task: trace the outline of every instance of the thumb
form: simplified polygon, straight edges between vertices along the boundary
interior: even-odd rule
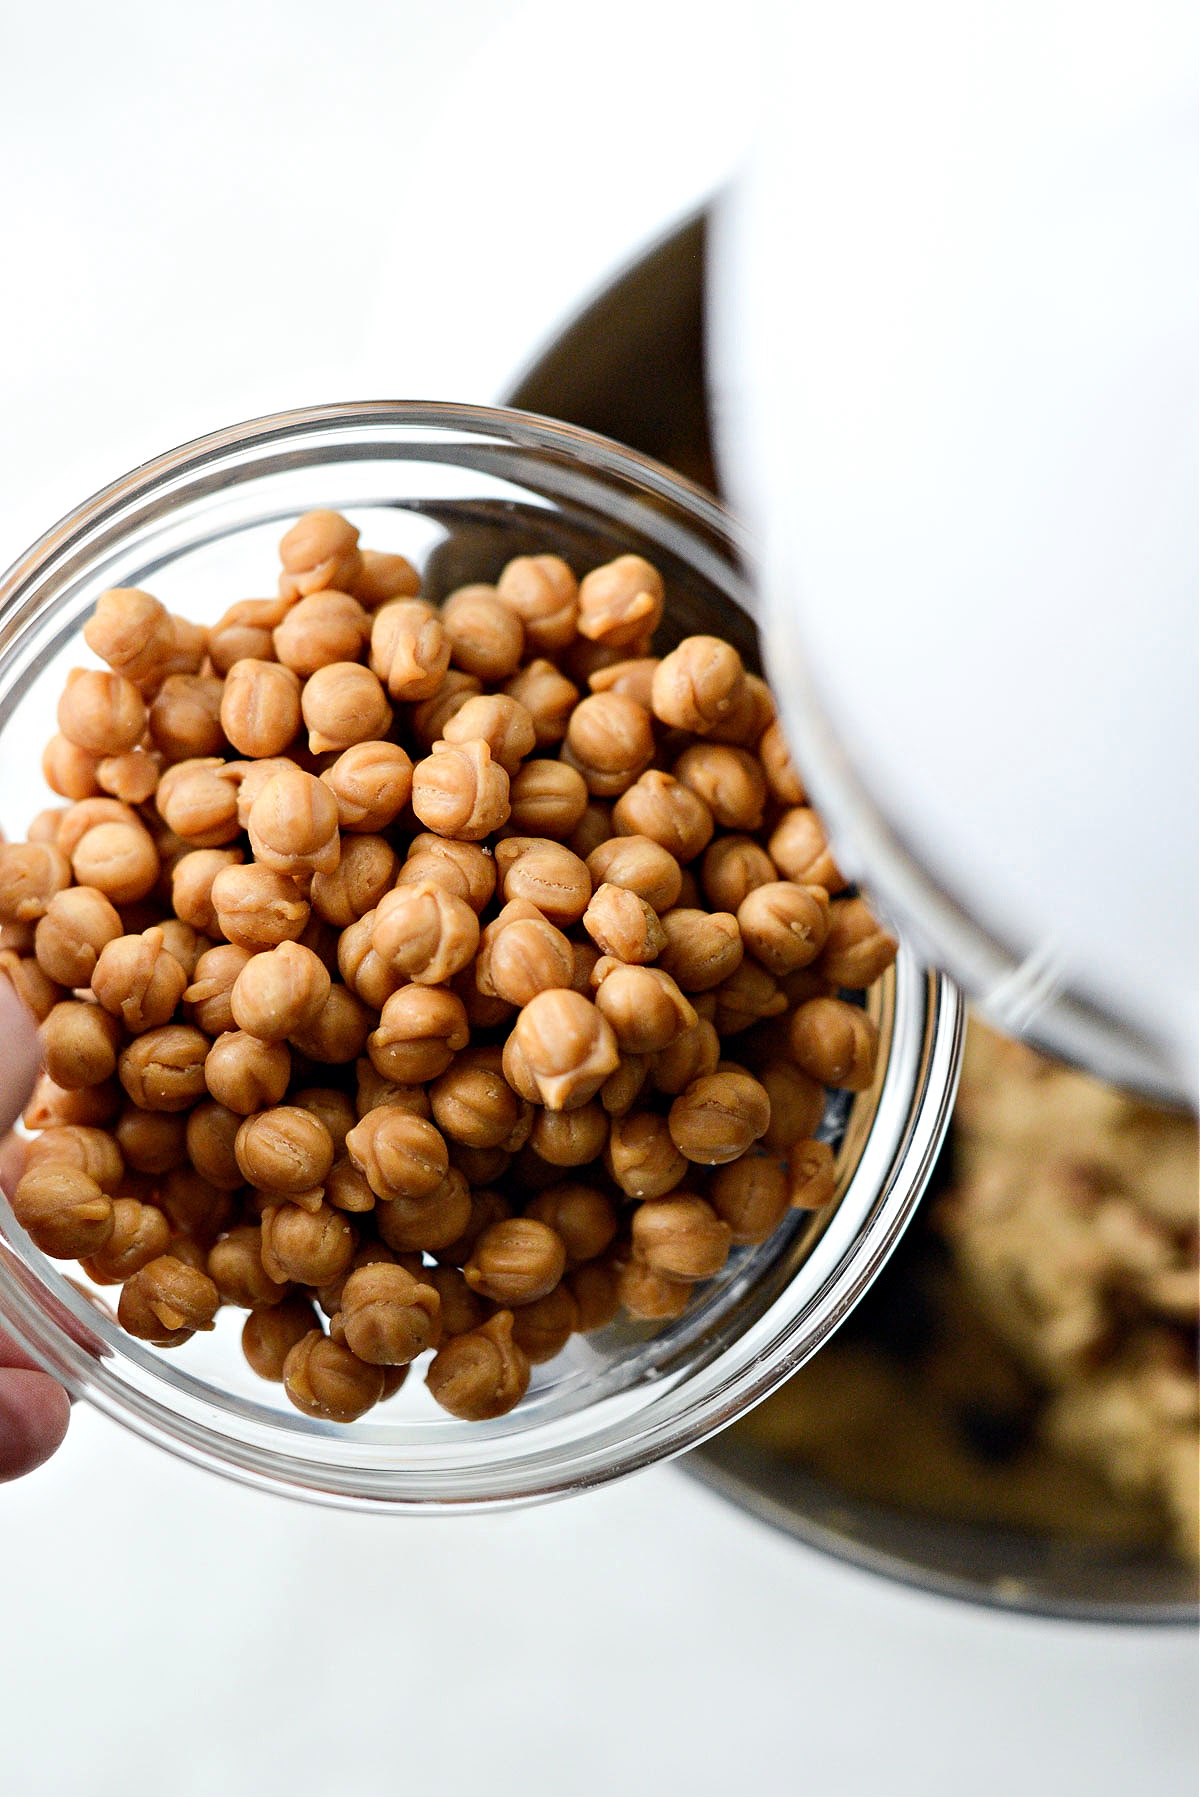
[[[7,1133],[27,1103],[40,1070],[41,1060],[40,1044],[35,1021],[8,978],[0,975],[0,1137]]]

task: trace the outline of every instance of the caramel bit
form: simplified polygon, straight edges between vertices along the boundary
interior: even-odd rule
[[[660,572],[634,552],[578,574],[557,554],[524,554],[433,604],[404,555],[361,548],[356,527],[336,512],[314,510],[283,536],[277,596],[235,601],[210,631],[173,616],[150,593],[117,589],[102,595],[83,637],[103,665],[68,674],[42,769],[61,803],[36,816],[27,842],[0,846],[0,968],[39,1020],[46,1071],[24,1119],[37,1132],[12,1204],[42,1252],[79,1261],[97,1285],[119,1285],[118,1321],[155,1348],[181,1347],[225,1305],[242,1310],[245,1360],[310,1418],[349,1423],[395,1392],[420,1359],[435,1402],[464,1422],[501,1417],[575,1334],[604,1328],[620,1311],[650,1326],[676,1318],[736,1246],[766,1242],[793,1206],[812,1210],[836,1199],[835,1153],[819,1139],[828,1085],[863,1091],[874,1078],[879,1033],[852,996],[887,971],[897,944],[841,876],[792,760],[768,688],[727,641],[695,635],[655,655],[666,599]]]
[[[482,1421],[498,1417],[515,1408],[528,1388],[530,1373],[529,1360],[513,1339],[513,1314],[504,1309],[478,1328],[448,1339],[439,1350],[426,1374],[428,1388],[438,1404],[455,1416],[466,1421]]]

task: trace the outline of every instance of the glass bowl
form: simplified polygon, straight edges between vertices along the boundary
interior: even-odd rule
[[[511,1414],[490,1424],[462,1423],[439,1411],[418,1378],[356,1425],[332,1425],[305,1417],[244,1364],[238,1340],[242,1314],[223,1309],[214,1331],[164,1353],[128,1336],[27,1239],[6,1204],[0,1205],[0,1312],[13,1332],[71,1390],[151,1441],[223,1474],[299,1497],[378,1510],[515,1504],[586,1488],[685,1450],[739,1416],[814,1353],[870,1283],[914,1210],[948,1122],[958,1070],[962,1016],[956,989],[905,951],[867,1000],[882,1037],[877,1077],[869,1092],[831,1095],[821,1132],[838,1147],[836,1201],[821,1214],[792,1213],[768,1243],[740,1251],[667,1327],[620,1323],[572,1343],[554,1362],[535,1370],[527,1399]],[[661,567],[669,596],[662,645],[698,629],[725,635],[756,665],[755,634],[736,527],[717,502],[660,466],[590,433],[513,411],[378,402],[289,412],[215,433],[144,465],[82,505],[31,548],[0,583],[0,820],[13,838],[48,800],[36,772],[66,671],[79,658],[81,626],[106,587],[146,587],[171,609],[210,623],[234,600],[274,587],[277,539],[298,514],[321,505],[346,512],[371,548],[401,551],[424,570],[425,590],[437,598],[469,580],[491,580],[514,554],[553,550],[581,569],[632,549]]]

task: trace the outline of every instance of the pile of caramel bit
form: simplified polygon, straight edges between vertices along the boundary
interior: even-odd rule
[[[343,516],[317,510],[283,536],[278,597],[237,602],[210,631],[186,622],[142,590],[106,591],[83,633],[103,666],[70,672],[43,765],[61,799],[0,855],[0,960],[41,1024],[46,1073],[24,1120],[35,1136],[13,1210],[38,1247],[119,1288],[122,1327],[163,1348],[210,1328],[222,1304],[245,1309],[245,1358],[309,1416],[349,1422],[397,1390],[420,1355],[433,1398],[459,1419],[491,1419],[520,1402],[535,1364],[624,1311],[644,1321],[675,1317],[736,1246],[764,1241],[792,1208],[828,1204],[836,1185],[831,1149],[815,1139],[829,1085],[860,1091],[874,1076],[876,1029],[839,991],[867,987],[894,958],[896,944],[841,878],[788,754],[769,691],[724,640],[693,635],[661,659],[650,652],[665,596],[657,569],[630,553],[577,578],[557,555],[528,555],[433,605],[403,556],[364,550]]]

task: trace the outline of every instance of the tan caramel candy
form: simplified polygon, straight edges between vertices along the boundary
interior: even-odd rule
[[[730,644],[711,636],[693,636],[685,639],[660,663],[652,682],[652,705],[654,713],[666,725],[703,734],[722,722],[740,696],[746,676],[739,654]]]
[[[294,671],[275,661],[248,658],[235,661],[228,671],[221,696],[219,718],[226,737],[240,755],[256,758],[280,756],[297,735],[301,720],[300,679]]]
[[[483,1232],[462,1272],[470,1288],[497,1303],[508,1305],[528,1303],[544,1296],[557,1285],[565,1269],[567,1251],[555,1231],[537,1219],[527,1217],[502,1220]]]
[[[207,1274],[188,1266],[171,1253],[148,1262],[125,1282],[118,1305],[118,1320],[129,1333],[161,1346],[177,1346],[194,1332],[211,1329],[220,1301],[217,1289]]]
[[[64,997],[64,988],[49,979],[35,958],[21,956],[13,949],[2,949],[0,953],[0,974],[7,978],[21,1000],[37,1021],[41,1023]]]
[[[634,892],[658,913],[668,910],[678,903],[682,879],[679,863],[661,844],[641,835],[614,836],[598,845],[587,857],[587,867],[597,888],[605,883]]]
[[[232,841],[239,829],[237,785],[226,774],[226,763],[211,757],[178,762],[165,770],[156,789],[155,804],[161,818],[187,845],[197,847],[220,847]],[[112,832],[128,827],[109,825],[99,828]],[[76,878],[82,877],[76,860]]]
[[[531,715],[520,702],[502,693],[470,696],[461,708],[444,725],[444,741],[457,744],[478,740],[487,743],[493,761],[501,765],[512,780],[524,759],[536,746],[536,733]]]
[[[337,806],[339,827],[344,831],[375,833],[392,823],[410,800],[412,783],[412,762],[400,745],[382,742],[356,743],[344,752],[330,768],[325,769],[320,778],[333,794]]]
[[[754,748],[776,716],[776,708],[769,687],[760,677],[747,673],[730,709],[717,724],[710,727],[706,734],[708,742],[732,744],[749,749]]]
[[[319,957],[310,949],[297,942],[284,942],[274,949],[252,956],[236,977],[230,997],[230,1011],[238,1028],[266,1041],[277,1041],[313,1023],[330,994],[330,975]]]
[[[785,812],[769,838],[768,850],[781,874],[804,885],[822,887],[831,895],[839,892],[847,885],[831,854],[824,828],[815,812],[805,807],[797,807]]]
[[[186,1120],[184,1115],[147,1111],[127,1102],[114,1124],[114,1135],[122,1156],[129,1168],[152,1175],[162,1175],[186,1158]]]
[[[456,667],[485,681],[500,683],[512,675],[522,660],[525,634],[521,619],[499,596],[493,587],[476,583],[458,589],[447,598],[441,612],[442,624],[450,643],[452,659]]]
[[[771,1106],[771,1122],[761,1141],[761,1148],[784,1155],[793,1143],[812,1137],[820,1124],[825,1111],[826,1095],[824,1085],[787,1060],[778,1058],[767,1061],[759,1070],[758,1076],[768,1095]]]
[[[777,880],[778,872],[763,846],[749,836],[736,834],[716,837],[704,853],[700,875],[704,896],[714,910],[736,913],[747,896],[757,888]]]
[[[747,895],[738,909],[737,920],[746,949],[771,973],[781,976],[808,966],[821,953],[828,933],[830,918],[829,900],[824,888],[802,886],[790,880],[763,884]]]
[[[236,791],[238,826],[243,830],[248,828],[250,812],[254,802],[270,780],[278,774],[295,770],[299,764],[286,755],[245,761],[227,761],[222,768],[220,777]]]
[[[894,962],[898,949],[897,939],[883,928],[860,897],[833,900],[829,909],[828,930],[823,949],[816,965],[818,971],[839,987],[867,988]]]
[[[600,1098],[603,1109],[611,1118],[624,1117],[637,1102],[648,1078],[652,1057],[647,1054],[623,1053],[618,1068],[608,1078],[600,1090]]]
[[[476,986],[483,995],[497,996],[517,1006],[525,1004],[539,992],[572,985],[574,970],[572,947],[564,935],[527,901],[510,901],[481,935],[475,967]]]
[[[433,985],[442,983],[467,966],[475,954],[479,939],[478,919],[469,905],[428,880],[398,887],[386,894],[375,911],[371,942],[376,953],[396,972],[419,984]]]
[[[669,1279],[693,1281],[712,1277],[724,1266],[733,1239],[730,1227],[704,1199],[692,1194],[677,1193],[673,1196],[649,1200],[634,1211],[632,1237],[635,1255],[653,1271]]]
[[[326,1201],[335,1208],[352,1214],[366,1212],[374,1209],[376,1198],[364,1175],[355,1167],[347,1155],[335,1161],[326,1180],[324,1196]]]
[[[564,845],[547,839],[512,837],[496,843],[495,858],[505,900],[524,899],[533,905],[556,926],[565,927],[581,918],[591,897],[592,883],[586,864]]]
[[[121,1083],[131,1100],[142,1109],[173,1112],[186,1109],[205,1094],[204,1066],[209,1047],[208,1039],[199,1030],[187,1025],[168,1025],[143,1033],[120,1054],[117,1070]]]
[[[338,867],[331,873],[314,875],[310,891],[310,900],[315,911],[325,920],[339,929],[344,929],[374,908],[394,883],[398,869],[397,854],[384,837],[371,834],[357,834],[344,841]]]
[[[484,1421],[505,1414],[518,1404],[529,1386],[529,1361],[513,1339],[513,1313],[502,1310],[479,1328],[445,1340],[427,1372],[426,1383],[436,1402],[456,1417],[470,1421]]]
[[[167,763],[214,756],[224,748],[225,734],[221,719],[224,684],[220,679],[196,674],[171,674],[163,683],[149,708],[148,727],[153,746]]]
[[[51,1126],[28,1145],[25,1162],[26,1170],[49,1164],[71,1166],[87,1174],[110,1196],[118,1191],[123,1172],[123,1159],[116,1139],[107,1131],[92,1126],[74,1125]]]
[[[509,1088],[502,1071],[500,1048],[488,1047],[467,1049],[456,1056],[451,1067],[432,1083],[430,1094],[433,1119],[448,1138],[474,1148],[504,1148],[510,1151],[522,1145],[532,1125],[530,1107]]]
[[[235,1151],[243,1179],[255,1187],[289,1195],[306,1193],[321,1186],[333,1163],[334,1147],[328,1130],[316,1115],[295,1105],[282,1105],[243,1119],[237,1132]]]
[[[216,872],[209,891],[217,929],[231,942],[253,953],[273,949],[283,942],[300,938],[309,920],[310,906],[289,878],[257,864],[245,865],[232,863]]]
[[[70,886],[71,864],[62,848],[50,843],[0,844],[0,918],[6,922],[34,922],[43,918],[55,898]]]
[[[130,1198],[115,1198],[112,1207],[112,1229],[103,1246],[82,1259],[82,1266],[89,1278],[99,1284],[119,1284],[167,1251],[171,1232],[167,1218],[157,1206]]]
[[[510,1041],[523,1062],[533,1093],[524,1090],[521,1095],[552,1110],[571,1109],[590,1100],[619,1062],[618,1048],[611,1026],[593,1004],[574,991],[556,990],[536,995],[520,1012]]]
[[[113,1078],[81,1089],[69,1090],[62,1087],[45,1073],[39,1079],[32,1096],[22,1115],[22,1121],[29,1130],[42,1130],[53,1125],[75,1123],[93,1126],[104,1126],[115,1120],[121,1108],[123,1095],[117,1082]]]
[[[497,830],[509,816],[509,778],[503,767],[493,761],[488,744],[476,738],[460,743],[435,742],[432,753],[414,767],[412,781],[412,807],[417,816],[429,830],[440,835],[477,841]]]
[[[298,768],[276,774],[264,786],[251,805],[248,826],[251,845],[256,859],[271,870],[293,876],[319,872],[329,873],[337,867],[340,855],[337,800],[329,786]]]
[[[208,628],[176,614],[170,614],[171,648],[152,685],[156,685],[173,675],[194,675],[199,673],[207,654]]]
[[[273,631],[290,609],[290,601],[278,596],[272,599],[244,600],[229,607],[209,633],[208,651],[215,673],[226,676],[238,661],[247,661],[274,664]]]
[[[349,594],[334,590],[323,590],[302,599],[290,609],[273,633],[272,641],[277,660],[302,677],[309,677],[331,662],[356,660],[370,636],[370,624],[367,613]]]
[[[169,1023],[189,982],[185,971],[164,946],[161,930],[153,928],[142,935],[123,935],[107,943],[98,957],[91,981],[92,990],[102,1006],[116,1017],[131,1035]]]
[[[357,1245],[356,1232],[344,1214],[323,1202],[313,1211],[294,1202],[264,1207],[261,1220],[262,1262],[267,1276],[280,1283],[292,1281],[312,1286],[321,1286],[338,1277],[348,1266]]]
[[[656,769],[648,769],[615,803],[612,816],[615,832],[622,836],[644,835],[661,845],[680,863],[689,862],[706,848],[713,835],[714,824],[711,811],[703,800],[671,775]]]
[[[606,958],[594,969],[597,1008],[612,1028],[621,1053],[633,1055],[653,1054],[665,1049],[681,1035],[695,1028],[697,1014],[670,975],[660,968],[629,967]]]
[[[598,1101],[591,1102],[570,1112],[553,1112],[540,1108],[535,1109],[528,1143],[542,1162],[561,1168],[584,1166],[599,1157],[607,1141],[609,1124],[608,1116]]]
[[[564,1181],[549,1187],[526,1205],[526,1215],[547,1226],[562,1241],[569,1265],[590,1260],[604,1253],[617,1235],[618,1219],[616,1207],[607,1194],[584,1182]]]
[[[754,1244],[766,1240],[787,1214],[790,1202],[788,1177],[781,1162],[769,1156],[749,1153],[716,1170],[710,1188],[710,1203],[718,1215],[730,1228],[732,1242],[736,1245]]]
[[[746,1073],[718,1072],[695,1079],[672,1104],[669,1116],[670,1135],[686,1159],[706,1165],[717,1165],[733,1161],[765,1134],[770,1122],[770,1101],[763,1086]]]
[[[186,1142],[188,1157],[196,1171],[213,1186],[224,1191],[235,1191],[243,1184],[243,1176],[236,1155],[236,1138],[243,1119],[241,1114],[213,1100],[204,1100],[187,1115]]]
[[[627,554],[589,572],[580,583],[578,630],[583,637],[615,650],[635,650],[647,642],[661,621],[664,604],[664,589],[661,576],[653,565],[637,555]]]
[[[650,712],[636,701],[616,692],[601,692],[581,700],[571,715],[563,755],[581,774],[591,794],[601,797],[614,797],[628,790],[652,759],[655,746]]]
[[[513,1313],[513,1341],[533,1366],[552,1361],[562,1350],[578,1328],[579,1308],[569,1285],[563,1280],[552,1291],[541,1298],[517,1307]]]
[[[357,549],[359,533],[341,514],[327,509],[316,509],[305,514],[289,529],[280,542],[279,555],[284,572],[280,579],[280,591],[287,597],[310,593],[335,585],[339,579],[356,580],[361,572],[361,557]]]
[[[282,1381],[287,1356],[293,1347],[314,1329],[316,1318],[311,1302],[305,1297],[293,1294],[277,1304],[252,1309],[243,1326],[241,1340],[244,1357],[258,1377],[278,1383]]]
[[[156,790],[161,770],[161,759],[155,754],[140,747],[122,753],[101,758],[96,765],[96,781],[103,791],[130,805],[142,804],[152,798]]]
[[[41,758],[43,776],[53,792],[72,800],[78,801],[98,792],[97,774],[98,759],[72,743],[59,732],[48,741]]]
[[[105,671],[74,669],[69,672],[57,710],[58,729],[68,740],[96,758],[122,752],[137,745],[146,729],[147,713],[143,698],[136,685],[119,674]]]
[[[782,725],[778,719],[774,719],[764,731],[758,741],[757,752],[773,797],[786,806],[803,806],[806,796],[804,786],[793,763]]]
[[[116,1069],[123,1034],[119,1022],[101,1007],[84,1001],[65,1000],[55,1005],[41,1025],[40,1035],[47,1072],[56,1085],[71,1091],[94,1086],[109,1078]]]
[[[588,790],[582,775],[564,762],[540,759],[525,763],[515,775],[510,786],[510,826],[516,833],[562,840],[570,836],[580,823],[588,807]]]
[[[384,685],[393,700],[415,703],[431,699],[438,693],[449,666],[451,644],[434,609],[424,601],[412,599],[385,605],[375,614],[371,628],[369,664],[371,671]]]
[[[686,1281],[670,1278],[635,1257],[619,1265],[616,1284],[616,1296],[619,1303],[632,1317],[641,1321],[663,1321],[679,1316],[687,1306],[692,1296],[692,1285]]]
[[[214,880],[224,869],[241,866],[242,852],[235,849],[209,848],[192,850],[180,857],[171,870],[172,904],[178,917],[204,934],[216,934],[220,928],[212,896]]]
[[[738,747],[705,742],[692,745],[674,762],[674,776],[707,803],[718,827],[738,831],[756,830],[761,826],[767,793],[765,776],[757,757]]]
[[[377,1264],[360,1267],[346,1278],[341,1297],[340,1316],[347,1346],[362,1360],[373,1365],[406,1365],[437,1344],[441,1331],[441,1300],[437,1289],[412,1275],[399,1265]]]
[[[714,1025],[720,1036],[734,1035],[765,1019],[778,1015],[787,1009],[788,999],[773,975],[755,962],[744,959],[734,972],[712,992],[716,1005],[713,1016]]]
[[[466,1047],[470,1033],[463,1001],[445,988],[408,984],[397,989],[384,1003],[378,1027],[368,1039],[367,1048],[374,1068],[388,1079],[402,1084],[421,1083],[434,1080],[448,1068],[456,1053]]]
[[[388,999],[403,983],[403,977],[375,952],[371,944],[376,912],[370,911],[340,933],[337,948],[338,970],[346,984],[365,1003],[380,1011]]]
[[[232,990],[238,976],[250,959],[250,952],[231,944],[218,944],[202,953],[196,962],[191,981],[184,994],[185,1011],[195,1025],[211,1038],[235,1029],[231,1006]]]
[[[412,884],[419,880],[430,879],[456,896],[465,899],[478,915],[495,893],[497,877],[495,859],[487,848],[477,843],[445,839],[430,831],[413,836],[405,864],[395,884]]]
[[[95,611],[83,628],[83,637],[88,646],[117,673],[140,686],[152,682],[173,653],[174,639],[171,618],[164,606],[152,595],[136,589],[110,589],[100,595]]]
[[[643,1110],[614,1118],[604,1159],[611,1177],[627,1196],[641,1200],[659,1197],[673,1190],[687,1174],[688,1162],[673,1143],[665,1117]]]
[[[584,927],[602,952],[626,963],[642,964],[652,961],[666,945],[667,939],[654,908],[632,890],[605,882],[594,892],[582,919]]]
[[[316,754],[341,751],[354,744],[384,737],[390,728],[393,714],[381,684],[375,675],[355,662],[342,661],[329,663],[312,675],[305,684],[301,701],[302,715],[307,728],[309,749]]]
[[[525,706],[533,722],[537,747],[546,748],[564,739],[572,710],[580,696],[579,688],[549,660],[535,659],[524,666],[505,684],[505,693]]]
[[[218,1290],[222,1303],[246,1309],[275,1306],[283,1300],[288,1290],[286,1284],[272,1280],[263,1269],[261,1227],[254,1225],[239,1225],[221,1237],[208,1253],[207,1270]]]
[[[836,1189],[836,1171],[833,1151],[827,1143],[813,1140],[794,1143],[788,1151],[787,1170],[789,1202],[793,1208],[810,1210],[823,1208],[831,1202]]]
[[[188,1237],[212,1239],[233,1221],[233,1201],[229,1191],[215,1186],[187,1162],[169,1170],[159,1185],[159,1203],[177,1233]],[[170,1253],[178,1252],[173,1244]]]
[[[582,1333],[590,1333],[603,1328],[613,1321],[620,1307],[618,1292],[618,1271],[611,1256],[576,1268],[566,1276],[566,1282],[576,1302],[577,1312],[576,1329]]]
[[[428,750],[442,738],[444,726],[470,698],[482,692],[482,682],[475,676],[450,667],[434,694],[414,705],[411,715],[411,723],[416,740]]]
[[[374,1214],[379,1234],[387,1244],[398,1252],[422,1251],[448,1254],[469,1224],[472,1216],[472,1198],[464,1177],[456,1168],[448,1168],[446,1175],[432,1191],[420,1197],[398,1197],[377,1203]]]
[[[113,1203],[94,1178],[80,1168],[57,1161],[30,1168],[21,1178],[12,1197],[12,1208],[17,1220],[43,1253],[58,1260],[90,1255],[102,1248],[113,1231]]]
[[[390,600],[414,596],[419,592],[420,578],[417,571],[404,555],[363,549],[359,554],[359,567],[349,589],[365,607],[372,609]]]
[[[578,612],[578,584],[572,571],[565,561],[551,553],[518,557],[508,563],[499,577],[496,590],[499,596],[523,622],[527,649],[538,654],[551,654],[566,647],[575,637]]]
[[[826,1085],[862,1092],[873,1080],[878,1044],[878,1029],[860,1009],[836,998],[817,997],[799,1006],[793,1016],[789,1029],[789,1048],[792,1058],[802,1070]]]
[[[311,1330],[288,1352],[283,1369],[283,1384],[288,1397],[299,1410],[312,1417],[335,1422],[352,1422],[381,1400],[384,1382],[382,1370],[359,1360],[350,1349],[329,1339],[319,1330]]]
[[[737,919],[730,915],[678,907],[663,914],[660,921],[666,940],[658,964],[674,978],[683,991],[690,993],[703,992],[718,986],[736,970],[743,958],[743,945]]]
[[[363,1173],[377,1197],[385,1201],[426,1198],[437,1190],[449,1171],[449,1158],[444,1138],[433,1124],[396,1104],[382,1104],[367,1112],[346,1137],[346,1150],[355,1166]]]

